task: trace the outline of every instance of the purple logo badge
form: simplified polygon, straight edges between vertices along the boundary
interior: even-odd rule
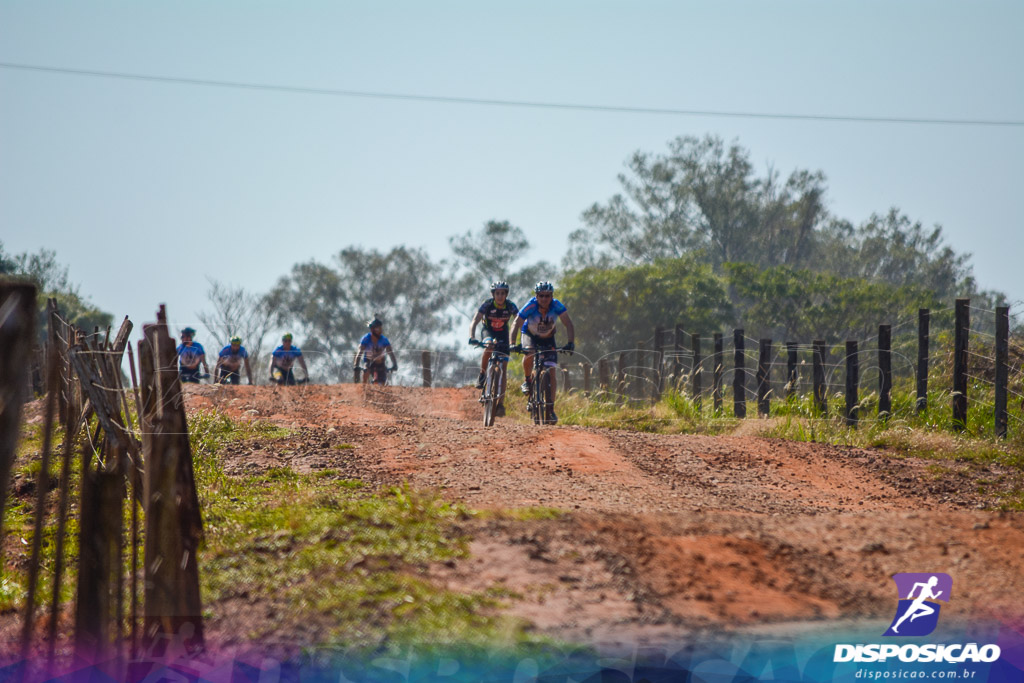
[[[899,599],[896,614],[889,628],[883,636],[923,636],[932,633],[937,625],[941,605],[937,601],[948,602],[951,596],[952,586],[952,578],[946,573],[897,573],[892,577],[897,586]]]

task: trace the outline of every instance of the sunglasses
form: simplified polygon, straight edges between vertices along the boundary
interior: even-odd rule
[[[537,293],[536,296],[538,298],[550,298],[554,297],[552,293]]]

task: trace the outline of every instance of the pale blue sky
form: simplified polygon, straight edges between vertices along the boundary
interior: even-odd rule
[[[927,225],[941,223],[953,248],[971,252],[979,283],[1023,299],[1024,127],[919,125],[630,114],[365,99],[111,79],[0,68],[0,238],[11,253],[52,247],[97,306],[142,323],[165,301],[176,324],[196,323],[194,312],[205,308],[206,276],[264,291],[299,260],[326,259],[349,243],[384,249],[403,243],[447,255],[447,237],[499,218],[522,227],[536,246],[528,257],[558,261],[583,209],[616,193],[624,160],[637,148],[660,153],[675,136],[714,134],[746,147],[762,172],[771,164],[785,176],[798,167],[826,172],[831,212],[856,222],[894,206]],[[680,109],[877,117],[1024,120],[1024,3],[1020,2],[405,2],[0,2],[0,62],[184,78],[410,94]]]

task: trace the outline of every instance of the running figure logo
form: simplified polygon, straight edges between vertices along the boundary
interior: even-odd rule
[[[899,573],[892,576],[897,585],[899,600],[896,614],[889,628],[883,635],[888,636],[922,636],[930,634],[936,628],[941,605],[935,602],[939,600],[948,603],[951,596],[952,578],[946,573]]]

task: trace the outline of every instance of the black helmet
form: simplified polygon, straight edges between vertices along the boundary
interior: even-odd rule
[[[382,327],[383,323],[379,319],[375,318],[366,324],[368,328],[371,329],[375,327]]]
[[[196,330],[190,327],[186,327],[181,330],[181,334],[184,335],[188,334],[186,335],[194,336],[196,332]]]
[[[496,281],[491,283],[490,288],[492,294],[497,290],[503,290],[508,292],[510,288],[507,282],[503,281]]]
[[[550,282],[544,281],[540,281],[535,284],[534,291],[535,293],[544,292],[554,292],[554,287]]]

